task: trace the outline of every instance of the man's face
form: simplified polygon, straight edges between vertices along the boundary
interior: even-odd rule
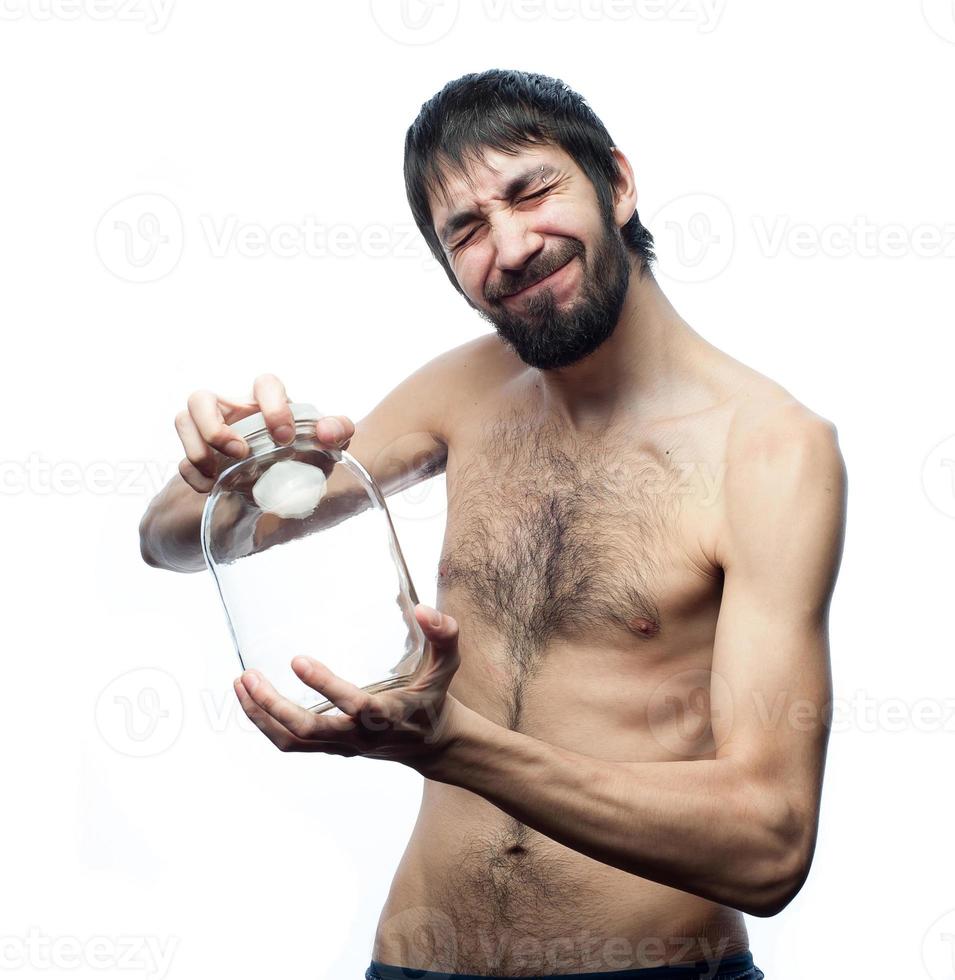
[[[433,224],[449,263],[468,300],[527,365],[543,370],[569,366],[593,352],[611,335],[617,324],[629,284],[630,258],[614,219],[602,217],[594,187],[568,154],[557,147],[537,147],[513,156],[488,149],[485,164],[469,171],[470,183],[457,175],[447,177],[448,199],[432,199]]]

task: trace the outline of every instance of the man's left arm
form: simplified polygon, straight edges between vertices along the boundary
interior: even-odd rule
[[[710,689],[710,715],[716,751],[714,759],[632,763],[610,762],[573,752],[494,724],[456,700],[450,716],[450,736],[444,751],[417,768],[424,776],[471,790],[540,833],[601,862],[761,917],[777,914],[801,888],[812,861],[831,712],[828,611],[841,557],[845,520],[846,473],[834,426],[795,404],[741,439],[729,456],[724,485],[725,518],[715,557],[724,572],[723,593],[716,631]]]

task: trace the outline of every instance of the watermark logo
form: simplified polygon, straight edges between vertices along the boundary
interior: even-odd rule
[[[454,28],[459,12],[459,0],[371,0],[371,14],[379,29],[393,40],[406,45],[425,45],[434,43],[442,39]]]
[[[198,220],[202,238],[212,258],[257,258],[268,256],[286,259],[307,258],[311,259],[364,257],[373,258],[419,258],[426,267],[439,265],[428,250],[422,251],[423,243],[413,223],[355,225],[340,223],[329,225],[319,222],[314,215],[304,215],[300,220],[267,225],[257,222],[241,221],[234,213],[221,218],[203,213]]]
[[[723,731],[731,730],[733,717],[733,696],[728,684],[719,674],[703,668],[691,668],[664,680],[652,693],[647,701],[646,716],[651,731],[658,744],[679,756],[686,758],[696,754],[707,754],[711,748],[710,729],[714,721],[719,721]]]
[[[725,6],[725,0],[483,0],[474,9],[490,23],[535,23],[547,20],[558,23],[579,22],[609,22],[618,23],[639,19],[651,22],[664,21],[695,24],[700,33],[710,33],[719,25]],[[459,0],[371,0],[372,15],[382,32],[400,44],[421,45],[434,43],[446,37],[455,26],[459,11]]]
[[[859,214],[849,222],[832,222],[822,226],[792,221],[788,215],[776,215],[771,221],[764,216],[755,216],[752,223],[757,245],[763,256],[776,259],[783,251],[797,258],[813,258],[819,256],[838,259],[847,257],[870,258],[955,258],[955,224],[922,223],[912,226],[896,223],[878,224]]]
[[[935,508],[947,516],[955,518],[955,433],[936,445],[927,456],[922,466],[922,484],[925,495]]]
[[[196,216],[197,228],[190,227],[190,239],[214,259],[253,259],[311,260],[364,258],[375,259],[391,258],[416,260],[426,272],[440,268],[413,222],[354,224],[346,222],[325,223],[309,213],[295,219],[271,224],[241,219],[235,213],[220,216],[204,213]],[[175,269],[183,255],[186,223],[177,205],[162,194],[140,193],[116,203],[98,220],[94,244],[105,269],[126,282],[149,283],[162,279]]]
[[[126,198],[114,204],[102,217],[97,226],[95,237],[96,250],[105,267],[119,278],[132,283],[154,282],[169,274],[179,262],[183,248],[183,223],[181,214],[174,203],[162,194],[140,193]]]
[[[951,43],[955,43],[955,2],[951,0],[922,0],[922,9],[923,15],[928,25],[940,38]]]
[[[934,980],[955,980],[955,908],[945,913],[933,922],[923,937],[922,946],[922,959],[926,974]]]
[[[172,12],[173,0],[0,0],[0,21],[11,22],[29,20],[40,22],[57,21],[72,22],[82,19],[98,22],[111,21],[144,23],[148,33],[158,33],[167,27]]]
[[[24,460],[0,460],[0,497],[24,494],[37,495],[75,495],[85,493],[97,496],[114,495],[155,496],[178,471],[178,461],[158,462],[154,460],[49,460],[32,451]]]
[[[590,22],[623,22],[639,19],[651,22],[695,23],[700,33],[710,33],[718,26],[725,6],[725,0],[483,0],[484,15],[491,20],[500,22],[506,14],[516,21],[536,21],[547,19],[559,22],[579,21]]]
[[[669,278],[680,282],[699,283],[713,279],[726,269],[732,257],[735,244],[735,227],[731,211],[724,201],[712,194],[694,193],[675,198],[659,209],[647,224],[653,231],[658,250],[662,257],[661,272]]]
[[[179,684],[168,672],[157,668],[136,668],[114,679],[99,695],[95,709],[96,726],[106,743],[119,753],[134,757],[145,757],[158,755],[172,746],[180,734],[183,723],[183,696]]]
[[[177,936],[168,937],[124,935],[116,936],[96,935],[85,938],[73,935],[46,935],[36,926],[31,926],[25,936],[0,935],[0,971],[22,969],[27,966],[33,970],[74,970],[78,967],[93,970],[125,971],[154,980],[161,980],[168,974],[172,960],[181,939]]]

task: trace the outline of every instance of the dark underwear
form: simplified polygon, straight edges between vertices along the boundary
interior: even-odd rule
[[[522,977],[494,976],[483,974],[464,974],[410,968],[381,963],[373,959],[364,976],[366,980],[659,980],[727,980],[764,980],[765,975],[754,963],[749,950],[715,961],[699,961],[693,964],[673,965],[617,971],[564,974],[536,974]]]

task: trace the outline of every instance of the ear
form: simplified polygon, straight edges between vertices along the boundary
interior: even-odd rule
[[[617,226],[622,228],[634,214],[637,204],[637,193],[633,170],[626,156],[618,148],[612,147],[612,153],[618,167],[618,177],[614,184],[614,216]]]

